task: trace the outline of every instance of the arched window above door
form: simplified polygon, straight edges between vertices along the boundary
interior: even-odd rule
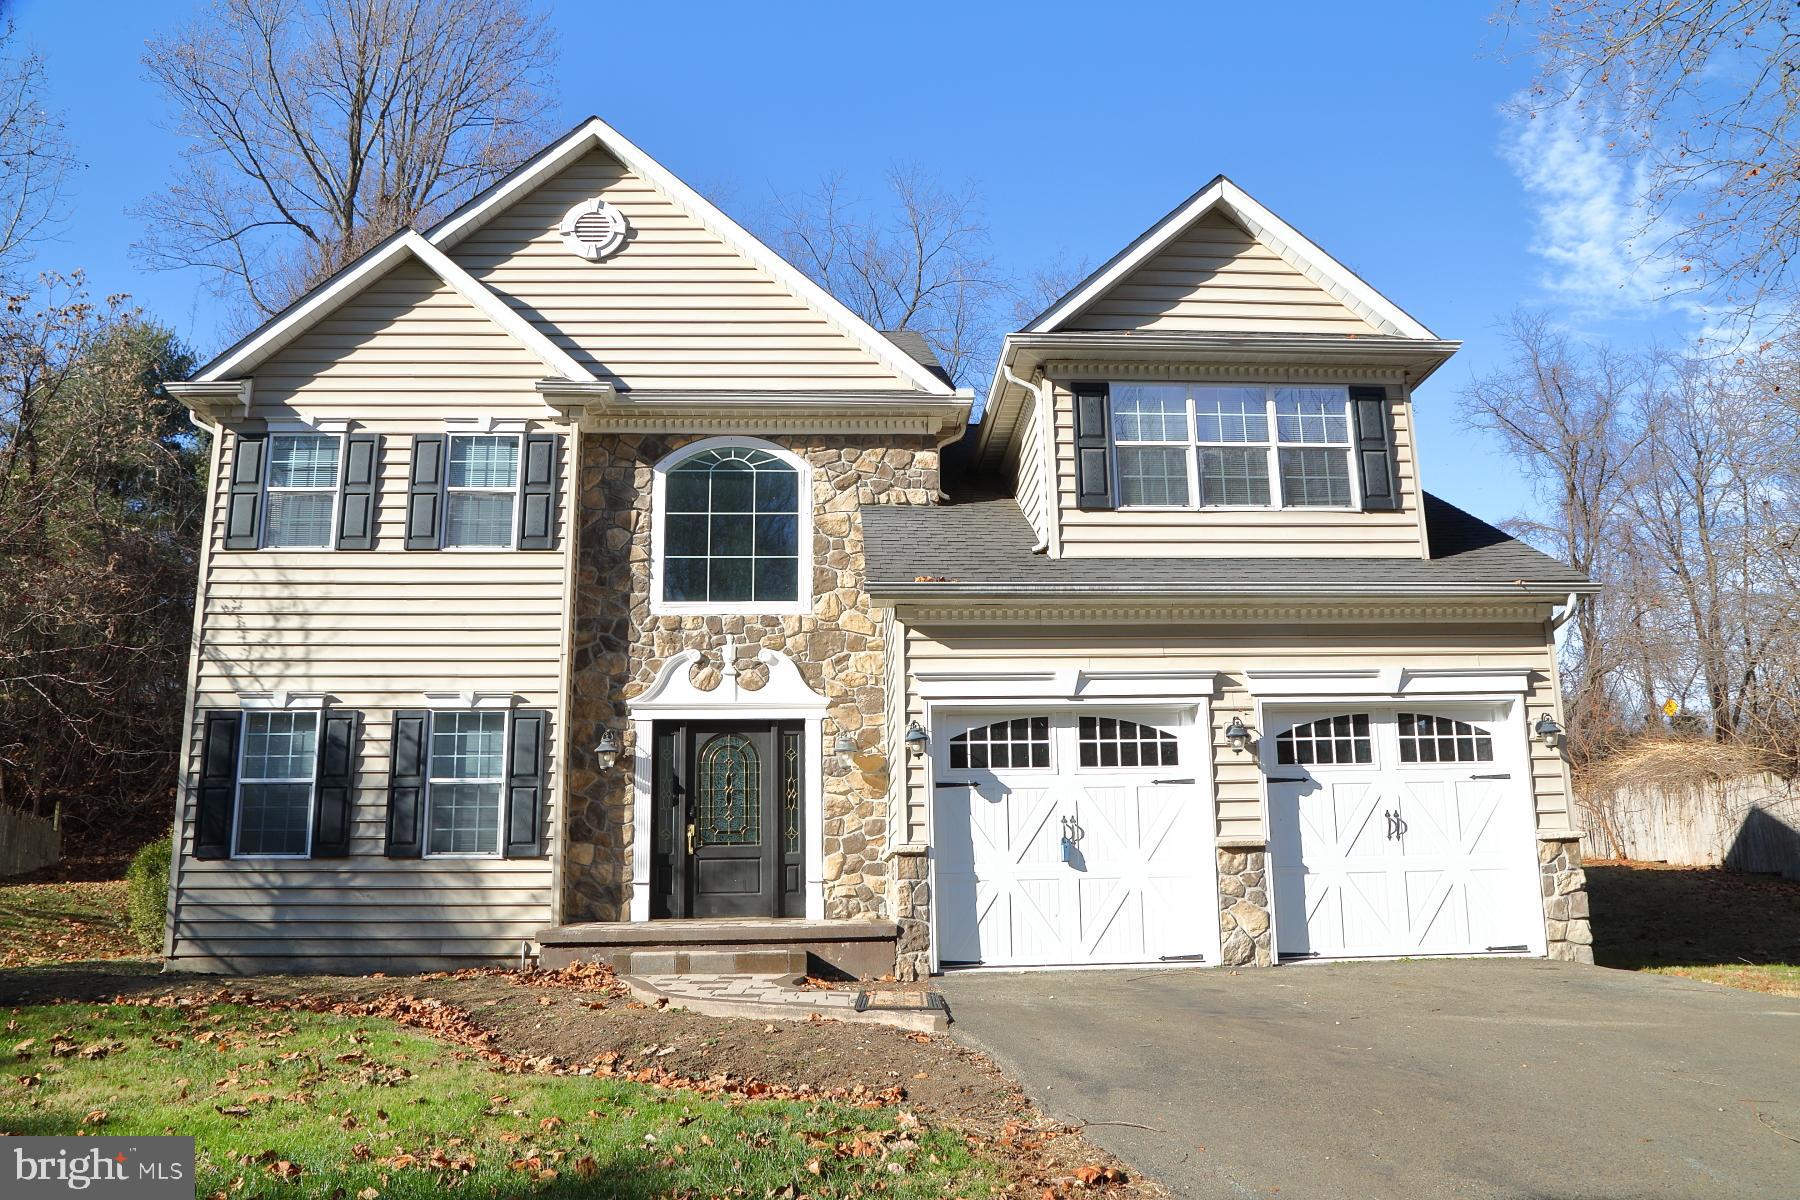
[[[754,439],[707,439],[676,451],[658,465],[655,488],[656,530],[654,603],[659,611],[765,613],[810,611],[810,479],[806,462],[777,446]]]

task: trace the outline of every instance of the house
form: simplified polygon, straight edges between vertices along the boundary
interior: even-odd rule
[[[1583,577],[1421,490],[1411,392],[1456,351],[1225,178],[1204,187],[1006,343],[979,422],[917,336],[874,330],[614,130],[591,119],[432,229],[392,236],[172,390],[214,434],[166,953],[177,968],[386,970],[704,949],[810,954],[847,971],[915,975],[961,964],[1271,963],[1292,957],[1514,954],[1590,959],[1586,900],[1560,753],[1554,626],[1592,586]]]

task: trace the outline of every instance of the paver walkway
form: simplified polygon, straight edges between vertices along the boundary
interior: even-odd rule
[[[792,976],[687,974],[683,975],[634,975],[621,978],[642,1001],[662,1000],[706,1015],[774,1019],[821,1019],[888,1024],[925,1032],[941,1032],[948,1024],[942,1008],[903,1008],[871,1006],[865,1011],[857,1010],[861,992],[855,988],[833,989],[797,987]]]

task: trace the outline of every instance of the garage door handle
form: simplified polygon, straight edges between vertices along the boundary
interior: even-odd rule
[[[1499,780],[1510,779],[1512,776],[1510,772],[1503,773],[1475,774],[1469,777],[1473,780]]]
[[[1271,783],[1302,783],[1309,782],[1309,777],[1275,777],[1271,776],[1266,778],[1266,782]]]
[[[1196,783],[1193,777],[1181,778],[1153,779],[1152,783],[1156,785],[1190,785]]]

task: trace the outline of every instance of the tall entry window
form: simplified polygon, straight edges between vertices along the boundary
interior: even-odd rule
[[[701,444],[661,472],[657,603],[674,611],[782,612],[804,611],[809,597],[805,473],[795,460],[754,444]]]

